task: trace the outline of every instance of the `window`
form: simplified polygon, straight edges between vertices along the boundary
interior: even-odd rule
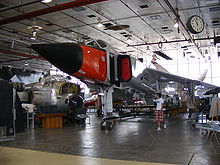
[[[101,40],[97,40],[97,41],[101,48],[103,48],[107,47],[106,43],[105,42]]]

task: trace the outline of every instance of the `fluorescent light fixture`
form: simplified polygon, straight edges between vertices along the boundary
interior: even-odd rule
[[[41,0],[42,3],[48,3],[52,2],[52,0]]]
[[[149,17],[153,20],[156,20],[161,19],[161,16],[159,15],[154,15],[152,16]]]

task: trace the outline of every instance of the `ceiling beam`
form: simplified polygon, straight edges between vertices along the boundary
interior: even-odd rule
[[[211,4],[209,5],[197,7],[183,8],[178,9],[179,13],[181,11],[187,11],[199,9],[200,11],[200,9],[204,9],[212,7],[217,7],[220,5],[218,4]],[[155,12],[150,13],[138,14],[142,17],[147,17],[156,15],[160,15],[168,13],[171,13],[170,9],[169,11],[165,11]],[[140,16],[134,15],[133,16],[121,17],[122,18],[111,19],[112,23],[114,21],[120,21],[138,18]],[[83,27],[88,25],[82,24],[84,25],[77,25],[69,27],[68,28],[70,29]],[[55,32],[60,31],[64,28],[60,28],[62,29],[57,29],[50,32]],[[90,23],[89,24],[89,25],[93,25],[97,24],[97,20],[96,22]],[[109,20],[105,21],[102,21],[103,24],[109,22]],[[91,7],[87,7],[91,9],[93,7],[89,6]],[[99,11],[97,10],[97,8],[95,12]],[[93,8],[94,10],[94,7]],[[100,11],[99,12],[100,14]]]
[[[116,39],[116,40],[121,42],[127,45],[128,45],[126,41],[125,41],[110,34],[100,29],[85,22],[77,18],[62,11],[61,13],[72,18],[73,19],[74,19],[86,25],[87,25],[92,28],[95,29],[100,32],[112,38]],[[140,49],[133,47],[135,49],[143,53],[147,53],[145,52]]]
[[[191,42],[191,40],[189,39],[185,39],[181,40],[170,40],[158,42],[148,42],[147,44],[145,43],[136,44],[132,45],[128,45],[129,48],[131,46],[134,47],[140,46],[151,45],[166,44],[173,43],[187,42]],[[215,37],[203,37],[205,38],[200,38],[192,39],[195,41],[208,40],[215,39]]]
[[[19,8],[30,5],[37,3],[40,3],[42,1],[40,0],[35,0],[37,1],[27,2],[29,3],[24,3],[11,7],[1,10],[0,9],[0,13],[3,12],[10,10]]]
[[[197,50],[200,56],[201,55],[203,58],[204,56],[200,50],[198,45],[197,45],[195,41],[189,32],[185,25],[180,18],[180,17],[177,12],[170,3],[169,0],[164,0],[164,1],[175,16],[175,17],[179,22],[187,33],[189,37],[189,38],[194,45],[195,45]]]
[[[19,21],[26,19],[29,19],[35,17],[52,13],[68,9],[72,8],[79,7],[95,3],[104,1],[108,1],[106,0],[77,0],[75,1],[58,5],[55,6],[42,9],[27,13],[12,17],[1,20],[0,21],[0,25],[2,25]]]
[[[31,58],[32,59],[45,60],[43,57],[30,55],[22,53],[11,51],[10,50],[0,49],[0,53],[9,54],[23,57]]]
[[[141,16],[127,4],[123,1],[121,0],[119,1],[125,6],[138,17],[147,25],[154,31],[162,38],[165,40],[166,40],[163,35],[162,35],[149,23],[143,18],[141,17],[143,16]],[[147,43],[146,41],[145,43]]]

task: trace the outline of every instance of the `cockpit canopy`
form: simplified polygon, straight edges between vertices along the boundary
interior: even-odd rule
[[[97,39],[99,40],[94,40],[87,43],[86,45],[92,47],[99,49],[103,49],[109,52],[116,53],[116,51],[114,47],[113,47],[108,43],[102,40]]]
[[[99,48],[103,49],[107,47],[107,45],[105,41],[99,40],[94,40],[90,42],[86,45],[97,48]]]

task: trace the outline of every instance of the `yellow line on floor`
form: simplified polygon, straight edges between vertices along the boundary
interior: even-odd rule
[[[157,163],[153,163],[141,162],[131,161],[117,160],[109,159],[95,158],[80,156],[69,155],[63,154],[51,153],[38,151],[22,149],[6,147],[0,147],[0,164],[3,165],[55,165],[167,165],[169,164]]]

